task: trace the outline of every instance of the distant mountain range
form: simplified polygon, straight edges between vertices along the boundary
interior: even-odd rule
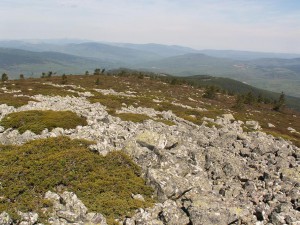
[[[83,73],[87,70],[91,71],[97,68],[104,68],[108,69],[115,68],[124,67],[160,73],[167,73],[179,76],[189,76],[201,74],[232,78],[259,88],[277,92],[283,91],[289,95],[300,97],[300,54],[271,53],[225,50],[198,50],[182,46],[154,44],[103,43],[74,40],[27,40],[23,41],[0,41],[0,72],[6,72],[12,77],[18,77],[20,73],[30,76],[40,76],[41,72],[46,72],[50,70],[59,73]]]
[[[18,78],[21,73],[28,77],[28,76],[37,77],[41,76],[41,73],[51,71],[56,72],[61,74],[66,73],[77,73],[79,72],[84,73],[85,70],[93,70],[98,67],[103,65],[107,65],[114,66],[108,61],[104,61],[98,60],[61,53],[55,52],[35,52],[16,49],[0,48],[0,71],[8,73],[11,78]]]

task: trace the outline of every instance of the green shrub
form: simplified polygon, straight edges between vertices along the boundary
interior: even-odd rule
[[[86,125],[87,123],[85,118],[79,116],[75,113],[70,111],[56,111],[48,110],[46,111],[33,110],[29,111],[24,111],[12,113],[7,115],[0,121],[0,125],[7,129],[7,128],[11,128],[18,129],[20,133],[24,133],[27,129],[37,134],[41,133],[45,128],[51,130],[57,127],[60,127],[65,129],[69,129],[74,128],[78,125]]]
[[[130,214],[138,208],[151,206],[153,202],[151,196],[153,193],[153,189],[145,185],[145,181],[140,177],[140,169],[130,158],[120,151],[116,152],[111,152],[105,157],[90,151],[87,147],[91,142],[80,140],[72,140],[66,137],[58,137],[32,141],[20,146],[1,146],[0,157],[0,178],[2,186],[0,193],[1,198],[0,205],[0,212],[5,211],[15,216],[17,210],[39,212],[40,216],[44,214],[39,211],[43,207],[51,207],[51,203],[43,198],[45,193],[49,190],[58,192],[57,185],[65,187],[62,191],[67,190],[76,193],[90,211],[99,212],[106,216],[111,222],[115,218],[119,218]],[[131,198],[131,193],[136,194],[138,193],[143,195],[146,201],[144,202]]]

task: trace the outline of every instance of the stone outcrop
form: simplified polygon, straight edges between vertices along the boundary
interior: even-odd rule
[[[0,128],[0,142],[4,144],[21,144],[29,140],[64,135],[74,138],[81,138],[97,141],[90,149],[104,155],[113,150],[121,150],[128,154],[142,169],[142,175],[148,184],[154,188],[158,202],[154,207],[146,209],[139,209],[132,217],[124,219],[123,224],[127,225],[154,224],[152,225],[213,224],[225,225],[232,224],[299,224],[300,218],[300,164],[300,149],[285,140],[257,131],[248,133],[243,131],[243,122],[235,120],[231,114],[227,114],[215,119],[204,118],[204,120],[219,125],[210,128],[204,125],[198,126],[175,116],[172,112],[159,112],[166,119],[172,120],[176,125],[170,126],[150,120],[140,123],[133,123],[108,115],[105,107],[100,104],[91,104],[83,97],[47,97],[39,95],[33,98],[40,102],[31,102],[27,105],[17,109],[0,104],[0,119],[10,112],[35,109],[42,110],[70,110],[87,118],[88,125],[83,127],[79,126],[75,129],[66,130],[58,128],[51,131],[45,130],[39,135],[28,131],[20,135],[16,130]],[[48,222],[55,224],[84,224],[85,222],[106,224],[105,220],[101,214],[93,213],[87,213],[87,209],[74,193],[65,192],[61,195],[47,191],[46,197],[54,202],[54,211]],[[154,117],[157,113],[154,109],[128,107],[122,109],[122,112],[138,112]],[[4,211],[0,216],[0,224],[10,224],[10,217]],[[245,124],[255,130],[261,129],[257,121],[249,121]]]

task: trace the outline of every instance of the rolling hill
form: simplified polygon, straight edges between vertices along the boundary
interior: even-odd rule
[[[119,66],[127,66],[136,64],[141,63],[147,61],[158,60],[164,57],[153,51],[146,51],[141,49],[137,49],[118,46],[109,44],[92,42],[76,43],[59,44],[45,43],[29,43],[21,41],[13,41],[11,42],[0,42],[0,47],[12,48],[16,48],[29,51],[42,52],[48,51],[61,53],[73,55],[81,57],[85,57],[98,59],[112,63],[116,63]]]
[[[97,67],[101,67],[104,65],[109,65],[114,66],[109,62],[89,58],[85,58],[61,53],[53,52],[34,52],[16,49],[0,48],[0,69],[1,71],[9,73],[10,77],[14,78],[18,77],[21,72],[25,75],[36,76],[34,77],[40,76],[42,72],[50,71],[61,73],[82,73],[86,70],[93,70]]]

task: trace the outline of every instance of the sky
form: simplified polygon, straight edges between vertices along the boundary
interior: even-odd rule
[[[198,49],[225,49],[275,52],[300,53],[300,0],[0,0],[0,39],[79,39],[108,42],[145,43],[155,43],[186,46]]]

